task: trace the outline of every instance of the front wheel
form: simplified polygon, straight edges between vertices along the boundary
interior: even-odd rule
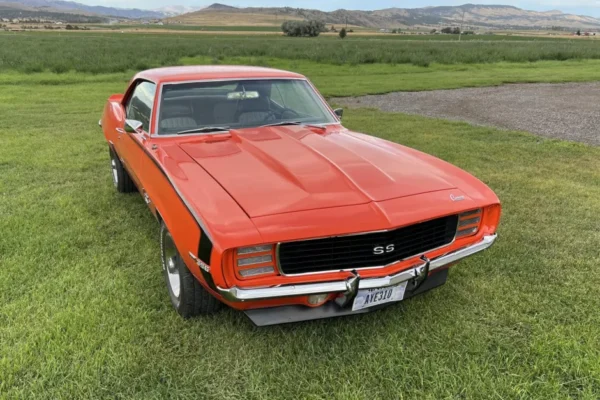
[[[111,148],[109,148],[111,171],[114,185],[117,191],[121,193],[127,193],[135,191],[136,189],[133,181],[124,167],[121,161],[114,150]]]
[[[206,290],[191,273],[183,261],[175,245],[174,240],[164,224],[162,222],[161,227],[160,235],[162,263],[163,273],[170,298],[173,306],[182,317],[188,318],[204,314],[210,314],[218,311],[221,307],[221,303]]]

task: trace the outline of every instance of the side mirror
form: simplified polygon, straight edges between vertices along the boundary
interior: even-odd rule
[[[129,133],[137,133],[143,127],[143,123],[139,121],[130,119],[126,119],[125,124],[125,131]]]
[[[340,120],[342,119],[344,110],[342,108],[338,108],[334,110],[334,113],[337,115]]]

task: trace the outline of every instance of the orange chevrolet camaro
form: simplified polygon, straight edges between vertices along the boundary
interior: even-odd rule
[[[173,307],[184,317],[215,312],[224,304],[244,312],[258,326],[362,313],[375,310],[446,283],[449,266],[466,257],[486,249],[495,242],[501,209],[497,196],[485,184],[459,168],[419,151],[344,128],[340,123],[342,110],[332,110],[315,88],[303,75],[279,70],[253,67],[197,66],[153,69],[136,74],[125,93],[109,97],[100,123],[109,146],[114,185],[119,192],[139,191],[160,224],[160,245],[164,278]]]

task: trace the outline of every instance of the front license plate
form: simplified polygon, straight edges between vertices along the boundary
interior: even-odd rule
[[[359,290],[352,306],[352,311],[360,310],[366,308],[392,302],[403,300],[408,280],[397,285],[381,288]]]

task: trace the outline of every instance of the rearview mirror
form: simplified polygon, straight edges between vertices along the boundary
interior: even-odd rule
[[[231,92],[227,94],[227,99],[230,100],[237,100],[256,99],[260,97],[260,96],[259,92],[255,91],[245,91],[241,92],[237,91],[239,92]]]
[[[334,112],[338,117],[341,121],[343,114],[344,110],[342,109],[344,108],[338,108],[334,110]]]
[[[139,121],[130,119],[126,119],[125,124],[125,131],[129,133],[137,133],[143,127],[143,123]]]

